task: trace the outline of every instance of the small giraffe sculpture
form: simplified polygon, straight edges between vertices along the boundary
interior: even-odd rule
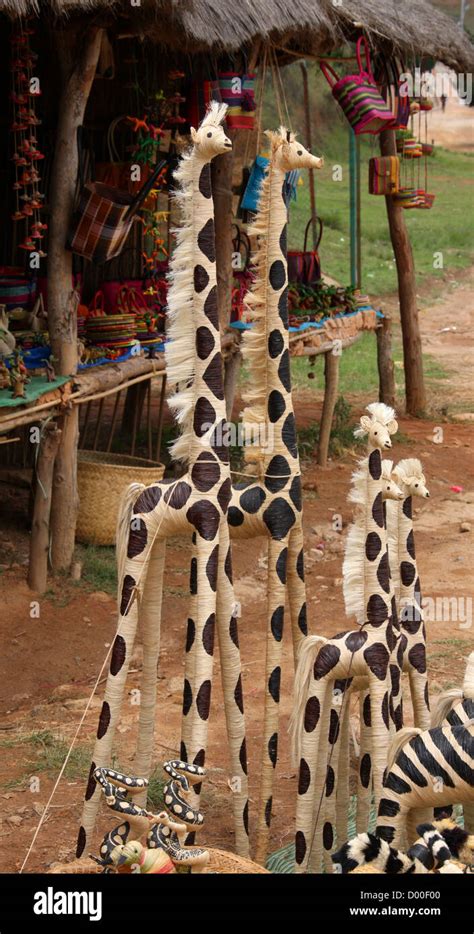
[[[343,633],[327,641],[318,636],[308,638],[303,644],[295,680],[295,704],[292,719],[293,748],[299,764],[299,777],[295,842],[296,872],[304,872],[308,867],[319,873],[321,867],[322,847],[329,853],[333,847],[332,827],[315,834],[315,842],[309,862],[314,830],[319,820],[325,787],[332,784],[334,778],[330,765],[327,771],[328,751],[327,741],[334,690],[340,690],[338,682],[346,682],[354,677],[368,677],[372,704],[372,741],[374,786],[377,802],[380,795],[390,733],[390,706],[395,665],[394,651],[399,636],[397,620],[394,613],[383,502],[381,451],[392,448],[391,436],[398,430],[393,409],[380,403],[373,403],[366,408],[371,416],[361,416],[359,434],[368,436],[368,466],[363,524],[352,537],[352,550],[347,546],[345,562],[344,591],[347,611],[356,615],[360,629]]]
[[[145,776],[150,774],[155,720],[156,684],[166,539],[173,534],[193,536],[193,556],[191,565],[192,627],[188,624],[187,642],[195,641],[192,676],[185,686],[185,714],[192,727],[184,758],[194,766],[204,766],[211,695],[219,558],[231,588],[231,560],[226,513],[231,493],[228,450],[223,435],[225,412],[216,282],[214,220],[210,170],[210,160],[232,147],[221,126],[227,107],[212,102],[198,130],[191,129],[192,147],[182,155],[175,177],[177,184],[175,196],[183,218],[170,268],[169,313],[169,341],[166,346],[169,383],[178,387],[169,402],[182,431],[173,447],[173,456],[187,464],[187,473],[177,481],[157,483],[147,487],[132,483],[124,498],[119,519],[117,550],[119,585],[119,619],[100,718],[76,852],[80,857],[95,823],[99,799],[93,771],[111,761],[113,739],[124,698],[127,674],[140,612],[144,647],[143,675],[135,769]],[[233,737],[245,735],[236,622],[231,602],[220,619],[219,643],[228,680],[225,704],[235,732],[230,732],[231,773],[238,778],[233,800],[236,829],[236,850],[244,855],[248,852],[248,792],[245,741],[238,748]]]

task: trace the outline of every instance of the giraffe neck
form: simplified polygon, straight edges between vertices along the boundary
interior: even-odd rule
[[[411,623],[415,622],[411,609],[417,608],[417,621],[421,622],[421,596],[416,559],[412,515],[412,496],[406,496],[404,500],[398,504],[397,515],[397,541],[398,575],[400,615],[402,629],[406,628],[406,622]]]
[[[243,351],[249,373],[249,388],[244,397],[247,404],[242,416],[244,424],[265,425],[264,436],[269,446],[258,444],[264,469],[276,475],[279,469],[282,476],[289,469],[292,474],[299,473],[299,464],[291,386],[288,328],[287,268],[287,209],[283,192],[285,174],[271,160],[262,187],[257,217],[249,233],[258,237],[258,248],[254,261],[256,272],[255,282],[248,298],[248,308],[254,327],[245,334]]]
[[[382,496],[382,470],[380,449],[369,446],[368,455],[367,483],[365,515],[365,529],[366,533],[364,553],[364,592],[366,620],[376,628],[392,619],[392,604],[393,590],[391,579],[389,562],[385,511]]]

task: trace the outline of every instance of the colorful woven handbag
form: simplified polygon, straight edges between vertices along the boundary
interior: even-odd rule
[[[227,125],[229,129],[253,129],[255,120],[255,94],[254,90],[255,80],[255,74],[240,74],[236,72],[221,72],[218,77],[220,93],[223,101],[228,104],[228,110],[226,116]]]
[[[314,287],[321,278],[321,265],[318,250],[321,241],[323,230],[323,223],[321,218],[317,216],[310,218],[305,229],[303,251],[288,250],[287,254],[288,266],[288,281],[291,283],[298,283],[310,287]],[[319,226],[319,234],[317,240],[315,249],[308,251],[307,247],[308,233],[314,218]]]
[[[389,156],[385,157],[374,157],[369,160],[369,193],[375,195],[392,195],[399,191],[400,183],[400,161],[398,156]]]
[[[339,78],[332,66],[322,61],[320,66],[331,88],[332,94],[342,109],[356,135],[367,134],[377,134],[388,127],[393,125],[394,115],[378,90],[371,68],[368,44],[364,36],[358,39],[356,51],[359,68],[359,73]],[[361,57],[362,47],[365,52],[366,70],[364,70]]]

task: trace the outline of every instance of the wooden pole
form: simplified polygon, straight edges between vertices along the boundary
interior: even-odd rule
[[[422,350],[416,293],[416,279],[413,252],[402,209],[390,195],[385,197],[391,239],[397,268],[400,313],[403,347],[406,403],[406,413],[416,417],[422,415],[426,407],[426,396],[424,383]],[[386,130],[380,134],[380,149],[383,156],[396,155],[396,143],[394,130]]]
[[[379,401],[394,408],[396,401],[396,391],[392,350],[391,320],[389,316],[384,316],[376,330],[377,350],[377,360],[379,380]]]
[[[44,427],[41,438],[36,467],[36,489],[34,503],[27,583],[30,589],[40,593],[44,593],[47,585],[47,570],[48,564],[50,515],[54,465],[61,437],[61,432],[54,423]]]
[[[330,351],[324,354],[325,364],[325,368],[324,372],[325,384],[323,407],[320,426],[317,461],[318,465],[323,467],[327,466],[330,435],[332,426],[334,411],[337,399],[339,376],[339,368],[340,354]]]
[[[78,165],[77,142],[77,129],[82,123],[96,69],[104,30],[95,26],[85,30],[76,26],[55,32],[61,74],[58,78],[62,92],[60,97],[55,151],[51,175],[50,204],[50,223],[48,253],[48,318],[51,343],[59,375],[75,374],[77,367],[77,321],[72,294],[72,254],[64,248],[73,207]],[[74,549],[75,529],[78,503],[77,477],[78,413],[77,407],[71,407],[61,419],[61,438],[54,469],[51,515],[51,562],[54,570],[70,567]]]

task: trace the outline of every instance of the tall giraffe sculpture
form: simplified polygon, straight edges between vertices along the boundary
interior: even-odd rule
[[[175,195],[182,221],[170,267],[169,314],[169,342],[166,347],[169,384],[177,388],[169,403],[181,428],[172,455],[187,465],[187,473],[177,481],[156,483],[146,488],[133,484],[124,496],[119,521],[117,556],[119,575],[119,619],[100,717],[76,853],[81,856],[95,822],[99,801],[94,779],[94,769],[111,764],[113,738],[124,699],[126,680],[140,612],[144,635],[144,661],[138,744],[135,766],[142,776],[149,776],[152,755],[165,544],[167,537],[178,534],[193,536],[193,555],[191,564],[194,664],[186,689],[186,719],[192,724],[185,756],[193,766],[204,766],[210,706],[219,560],[219,552],[231,588],[231,560],[226,513],[231,493],[228,450],[224,437],[225,415],[215,264],[215,243],[210,160],[232,147],[221,126],[227,107],[212,102],[198,130],[191,129],[192,147],[182,156],[175,174],[177,189]],[[228,735],[245,736],[236,622],[231,602],[220,618],[218,636],[228,680],[226,714],[235,727]],[[232,772],[238,779],[233,797],[237,851],[248,853],[246,742],[239,749],[234,743],[230,751]]]
[[[344,588],[347,611],[355,614],[360,629],[343,633],[327,641],[318,636],[308,638],[303,644],[295,680],[295,703],[292,721],[293,745],[299,768],[295,848],[296,872],[304,872],[308,867],[317,872],[321,871],[322,849],[331,852],[333,840],[329,838],[331,827],[315,832],[325,788],[334,778],[328,762],[328,735],[334,689],[339,690],[338,682],[344,682],[344,689],[353,677],[368,677],[372,706],[372,744],[374,785],[377,802],[380,796],[390,733],[390,705],[395,664],[394,651],[399,638],[398,625],[393,603],[382,492],[382,474],[381,451],[392,448],[391,436],[398,430],[393,409],[379,402],[367,406],[370,416],[362,416],[357,434],[368,436],[368,467],[363,521],[352,535],[352,550],[346,550]]]

